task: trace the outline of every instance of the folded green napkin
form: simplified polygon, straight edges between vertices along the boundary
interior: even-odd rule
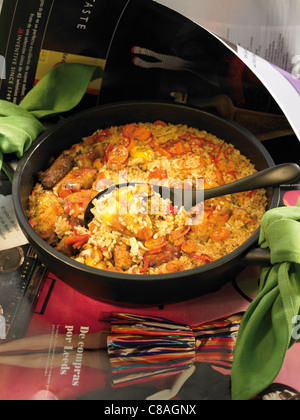
[[[91,81],[102,78],[104,74],[102,69],[98,67],[74,63],[68,63],[60,65],[49,71],[29,93],[25,97],[19,106],[0,99],[0,169],[1,171],[3,160],[3,155],[14,153],[20,158],[36,138],[40,134],[45,130],[39,119],[56,115],[71,110],[80,102],[86,91]]]
[[[231,376],[232,382],[232,400],[247,400],[252,398],[260,392],[264,391],[274,380],[278,374],[283,364],[287,350],[297,341],[297,317],[300,313],[300,198],[296,207],[281,207],[269,210],[263,217],[261,221],[261,231],[259,242],[261,247],[270,249],[272,266],[261,269],[260,288],[257,296],[250,305],[242,320],[235,350]]]

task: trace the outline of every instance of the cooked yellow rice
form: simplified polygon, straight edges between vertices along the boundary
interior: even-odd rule
[[[180,270],[194,268],[224,256],[239,247],[258,229],[267,204],[266,191],[262,189],[250,192],[224,196],[206,201],[204,209],[206,220],[196,227],[196,221],[191,222],[191,216],[183,207],[174,214],[163,212],[148,215],[148,222],[139,214],[132,215],[133,224],[126,233],[113,227],[106,219],[100,217],[101,210],[96,202],[94,212],[95,217],[89,230],[77,223],[75,229],[72,223],[72,214],[65,206],[65,201],[59,195],[57,187],[53,187],[52,192],[62,204],[63,211],[56,217],[53,229],[55,238],[51,237],[51,245],[57,248],[62,239],[74,237],[74,228],[76,235],[88,235],[88,241],[74,251],[71,257],[81,263],[106,270],[117,270],[125,273],[144,274],[162,274],[170,271],[170,261],[179,260],[182,264]],[[100,152],[100,160],[91,161],[90,167],[98,169],[91,190],[94,195],[103,190],[112,182],[116,184],[137,181],[147,183],[158,183],[169,186],[179,186],[185,180],[190,180],[193,185],[200,179],[204,179],[204,188],[210,188],[248,176],[256,172],[254,165],[231,144],[227,143],[211,134],[188,126],[158,123],[140,123],[135,125],[147,129],[151,135],[148,139],[140,140],[138,134],[134,139],[134,143],[125,162],[112,164],[109,160],[108,145],[124,144],[124,127],[111,127],[105,130],[100,130],[86,138],[67,153],[72,153],[79,168],[88,165],[86,160],[82,166],[82,155],[88,156],[92,148]],[[178,245],[179,253],[174,259],[147,267],[147,259],[150,251],[145,245],[147,241],[137,237],[136,229],[141,227],[141,223],[148,223],[151,231],[151,238],[163,238],[174,246],[170,235],[179,228],[190,227],[189,232],[184,236],[184,240],[196,241],[197,248],[191,254],[180,250],[182,243]],[[39,182],[35,187],[30,198],[28,216],[38,233],[40,220],[37,216],[39,209],[39,198],[45,194],[45,190]],[[124,269],[115,266],[114,250],[121,244],[126,244],[131,258],[131,266]],[[227,233],[218,240],[211,234],[221,229]],[[162,179],[149,179],[149,174],[163,173]],[[224,213],[228,215],[219,226],[217,222]],[[203,239],[202,232],[209,228],[208,238]],[[83,220],[83,209],[76,219]],[[160,205],[164,204],[170,211],[169,203],[164,203],[162,199]],[[183,151],[182,142],[187,145]],[[43,218],[42,223],[48,223]],[[163,247],[156,252],[163,251]]]

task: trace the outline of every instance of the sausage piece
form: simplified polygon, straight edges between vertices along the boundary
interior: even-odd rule
[[[114,247],[114,259],[115,267],[123,270],[127,270],[131,267],[132,263],[132,259],[130,254],[130,250],[129,246],[124,243],[121,244]]]
[[[71,155],[67,154],[61,154],[47,170],[43,172],[39,172],[38,175],[39,180],[44,188],[47,190],[51,190],[58,182],[62,180],[73,167],[74,165],[74,159]]]

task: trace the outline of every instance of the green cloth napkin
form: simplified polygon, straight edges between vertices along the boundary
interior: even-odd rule
[[[4,154],[16,153],[17,157],[20,158],[33,142],[45,129],[39,119],[46,117],[50,117],[70,110],[79,104],[87,89],[91,81],[104,77],[104,71],[99,67],[75,63],[66,63],[58,66],[49,71],[29,93],[24,98],[20,105],[16,105],[7,101],[0,100],[0,171],[2,167]]]
[[[297,340],[296,328],[297,318],[300,312],[300,198],[296,207],[281,207],[267,211],[261,221],[261,231],[259,242],[261,248],[270,248],[272,266],[261,269],[260,286],[258,294],[245,313],[240,327],[235,350],[231,376],[232,382],[232,400],[248,400],[265,390],[274,380],[282,367],[287,351]]]

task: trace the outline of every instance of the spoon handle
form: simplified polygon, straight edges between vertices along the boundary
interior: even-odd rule
[[[228,184],[223,185],[219,187],[203,190],[193,190],[172,188],[156,185],[152,185],[153,189],[166,199],[170,199],[173,204],[179,208],[183,205],[187,210],[205,200],[225,195],[243,192],[258,189],[272,187],[277,187],[286,183],[291,183],[300,178],[300,168],[297,164],[291,163],[287,163],[268,168],[246,177]]]
[[[215,188],[204,190],[204,200],[224,195],[231,194],[264,188],[279,186],[286,183],[291,183],[300,178],[300,168],[297,164],[291,163],[286,163],[263,170],[254,174],[231,183]]]

